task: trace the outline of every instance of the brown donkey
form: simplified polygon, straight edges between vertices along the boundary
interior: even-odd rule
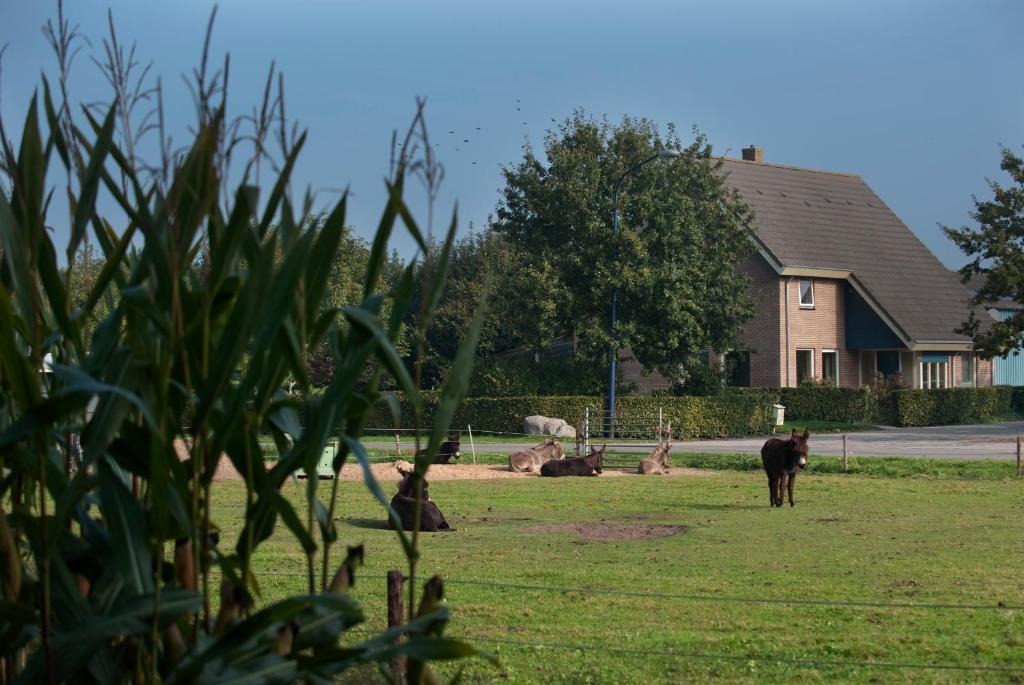
[[[638,473],[642,475],[660,475],[668,473],[670,466],[669,452],[671,443],[666,440],[655,447],[651,454],[646,458],[640,461],[638,468]]]
[[[761,451],[763,465],[769,481],[770,506],[783,507],[784,490],[788,489],[789,504],[795,506],[793,495],[796,473],[806,467],[807,462],[809,430],[805,429],[802,435],[793,430],[788,440],[773,438],[766,441]]]
[[[516,452],[509,456],[509,469],[514,472],[539,472],[544,463],[553,460],[563,460],[564,454],[560,442],[552,438],[534,447]]]
[[[541,466],[540,473],[541,477],[584,476],[595,476],[603,473],[603,458],[607,445],[604,445],[600,450],[594,449],[585,457],[548,461]]]
[[[415,507],[415,482],[413,476],[414,471],[408,471],[399,467],[398,470],[402,477],[398,492],[391,500],[391,506],[398,515],[403,530],[410,531],[414,528]],[[435,532],[452,530],[437,506],[429,497],[428,483],[424,478],[423,483],[421,505],[420,530],[424,532]],[[390,526],[394,528],[394,522],[389,520]]]

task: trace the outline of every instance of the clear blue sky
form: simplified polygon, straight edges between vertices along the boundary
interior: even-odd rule
[[[947,265],[958,266],[964,261],[935,225],[966,223],[973,193],[987,197],[986,176],[999,180],[998,144],[1018,148],[1024,141],[1024,46],[1018,32],[1024,24],[1024,3],[1017,0],[852,0],[848,2],[809,0],[686,2],[679,0],[626,2],[535,0],[511,2],[441,1],[222,0],[213,45],[216,54],[232,53],[232,100],[237,114],[255,103],[270,60],[275,59],[286,75],[289,114],[311,131],[297,174],[298,187],[353,189],[349,222],[369,236],[381,210],[391,130],[409,122],[416,94],[428,97],[428,121],[447,173],[438,213],[443,224],[457,198],[461,223],[482,225],[497,203],[501,166],[519,159],[525,140],[539,147],[546,129],[578,107],[616,120],[626,114],[703,129],[719,153],[753,143],[765,148],[767,161],[860,174]],[[210,1],[140,2],[110,1],[121,38],[137,40],[140,58],[153,61],[177,103],[168,110],[172,125],[181,131],[188,124],[189,100],[180,76],[197,63]],[[24,107],[42,71],[55,63],[39,28],[55,12],[56,2],[0,0],[0,44],[8,43],[0,89],[0,108],[9,126],[20,128]],[[66,12],[98,48],[105,29],[107,3],[67,0]],[[102,79],[89,59],[78,59],[74,95],[89,100],[102,96]],[[408,241],[395,245],[409,255]]]

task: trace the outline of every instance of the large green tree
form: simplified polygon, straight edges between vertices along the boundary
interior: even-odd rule
[[[738,327],[753,313],[746,280],[737,268],[751,251],[751,212],[735,191],[728,186],[706,138],[695,130],[693,142],[685,147],[672,124],[663,133],[648,119],[626,118],[617,125],[578,111],[546,135],[542,156],[526,145],[522,161],[503,169],[505,185],[493,229],[531,259],[536,282],[543,287],[549,320],[526,321],[520,335],[540,341],[556,335],[573,335],[579,357],[594,364],[605,364],[611,343],[609,320],[610,295],[616,286],[620,289],[617,346],[631,348],[644,367],[675,377],[698,364],[701,348],[733,348]],[[620,231],[612,235],[613,187],[627,170],[666,147],[682,150],[681,157],[648,164],[626,178],[619,195]],[[532,306],[520,297],[519,306]]]
[[[974,299],[975,304],[1004,299],[1024,303],[1024,159],[1003,147],[1000,168],[1010,175],[1012,183],[1005,187],[992,180],[987,181],[994,195],[991,200],[983,200],[973,197],[975,207],[970,216],[978,225],[955,228],[943,226],[943,232],[971,259],[960,271],[966,279],[981,274],[981,284]],[[992,323],[985,318],[980,318],[973,312],[960,331],[974,337],[976,350],[986,355],[1001,355],[1024,345],[1024,312],[1019,311],[1004,321]]]

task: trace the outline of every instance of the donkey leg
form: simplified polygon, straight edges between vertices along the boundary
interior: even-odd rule
[[[775,507],[776,490],[776,479],[772,475],[768,475],[768,483],[770,502],[770,507]]]
[[[788,496],[789,502],[791,507],[795,506],[794,497],[793,495],[794,491],[795,478],[796,474],[794,473],[789,475],[787,484],[788,492]]]
[[[784,497],[788,482],[788,474],[784,473],[780,475],[778,489],[777,502],[776,506],[782,507],[784,502]]]

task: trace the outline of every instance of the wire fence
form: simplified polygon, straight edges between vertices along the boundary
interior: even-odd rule
[[[568,594],[597,595],[628,598],[651,598],[669,600],[736,604],[812,606],[849,609],[985,611],[1024,611],[1024,604],[1009,603],[1002,601],[981,603],[927,602],[890,602],[886,601],[796,597],[757,597],[726,595],[711,593],[682,593],[647,591],[638,591],[582,586],[556,586],[444,577],[445,586],[457,585],[484,587],[495,589]],[[308,577],[306,572],[267,571],[256,573],[260,577]],[[377,578],[386,580],[386,576],[362,575],[360,579]],[[221,575],[219,570],[211,569],[211,575]]]
[[[650,649],[626,647],[604,644],[588,644],[543,640],[525,640],[477,634],[446,634],[445,636],[469,642],[502,645],[528,649],[534,652],[545,650],[568,651],[594,654],[603,652],[628,656],[640,656],[658,658],[691,659],[714,661],[752,663],[768,665],[825,668],[856,668],[890,670],[935,670],[966,673],[1014,674],[1024,673],[1024,666],[1009,666],[986,664],[956,664],[945,662],[917,662],[870,660],[831,659],[773,656],[754,654],[738,655],[674,649]],[[368,628],[357,628],[346,631],[351,634],[373,636],[387,629],[382,627],[378,629]]]
[[[606,644],[587,644],[544,639],[527,640],[474,633],[448,636],[474,643],[495,644],[535,650],[553,650],[589,653],[607,653],[617,655],[753,663],[810,668],[854,668],[888,670],[934,670],[964,673],[1024,674],[1024,666],[979,663],[967,664],[936,662],[811,658],[756,654],[727,654],[688,650],[635,648]],[[804,598],[763,598],[717,595],[630,591],[602,588],[577,588],[463,579],[445,579],[446,585],[470,585],[513,590],[607,595],[631,598],[640,597],[694,601],[833,607],[847,609],[903,609],[907,610],[1014,611],[1024,610],[1024,605],[1003,603],[890,602]],[[357,629],[350,631],[359,634],[376,634],[374,629]]]

